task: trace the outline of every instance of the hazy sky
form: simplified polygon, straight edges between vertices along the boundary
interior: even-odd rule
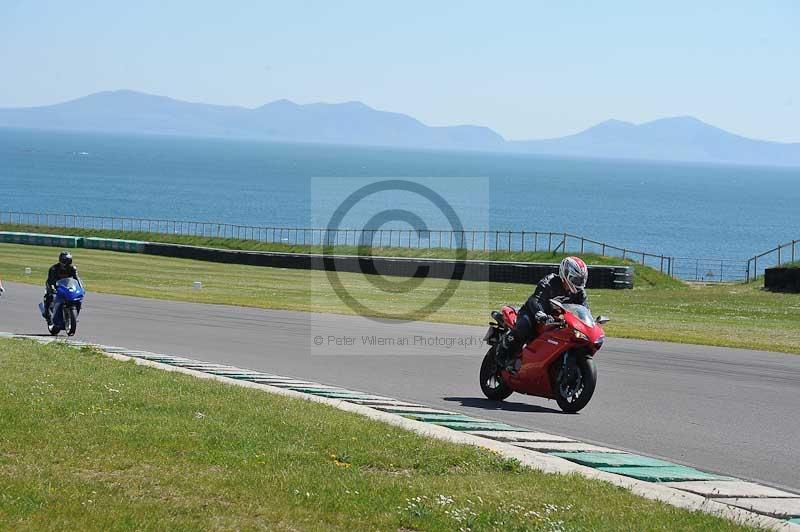
[[[489,126],[510,139],[551,137],[571,133],[609,118],[640,122],[671,115],[691,115],[739,134],[773,140],[800,142],[800,1],[643,2],[418,1],[174,1],[156,0],[79,2],[0,0],[0,108],[54,103],[103,90],[126,88],[188,100],[253,107],[283,97],[299,102],[360,100],[376,108],[408,113],[431,125],[471,123]]]

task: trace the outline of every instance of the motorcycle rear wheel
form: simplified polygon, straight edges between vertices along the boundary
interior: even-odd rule
[[[490,400],[501,401],[512,395],[513,391],[504,381],[497,366],[495,351],[495,347],[490,347],[482,362],[479,374],[479,381],[481,389],[485,396]]]
[[[597,371],[595,363],[592,357],[580,356],[576,362],[578,370],[580,371],[580,382],[578,383],[579,395],[575,396],[574,394],[569,397],[562,396],[560,389],[560,383],[557,381],[555,386],[556,400],[560,408],[566,413],[576,413],[585,407],[589,402],[595,390],[597,381]]]

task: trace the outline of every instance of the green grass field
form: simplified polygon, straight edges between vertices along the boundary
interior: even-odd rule
[[[610,336],[749,348],[800,353],[800,294],[784,294],[765,292],[758,283],[710,286],[691,286],[673,281],[664,282],[660,273],[653,272],[653,283],[630,290],[590,290],[590,303],[594,313],[608,315],[613,319],[605,328]],[[74,251],[75,259],[89,291],[167,299],[282,309],[350,314],[354,312],[341,301],[333,290],[325,272],[253,267],[113,252],[80,249]],[[505,303],[521,304],[533,289],[528,285],[462,281],[452,293],[446,304],[426,319],[439,322],[479,325],[487,323],[489,311]],[[446,286],[446,280],[428,279],[410,293],[399,289],[378,290],[365,275],[340,274],[347,291],[369,308],[394,314],[412,313],[434,299]],[[48,268],[57,258],[57,248],[0,244],[0,275],[6,280],[42,285]],[[195,291],[191,287],[194,280],[203,282],[203,290]],[[33,268],[33,276],[23,275],[24,267]]]
[[[351,531],[556,530],[749,530],[730,522],[639,498],[620,488],[575,476],[545,475],[477,448],[427,439],[403,430],[322,405],[115,361],[86,348],[79,350],[56,344],[45,346],[29,341],[0,339],[0,507],[0,530],[347,530]]]

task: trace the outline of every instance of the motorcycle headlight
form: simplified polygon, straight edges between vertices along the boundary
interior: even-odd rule
[[[575,337],[578,339],[584,340],[585,341],[589,341],[589,339],[587,335],[577,330],[575,330],[574,333]]]
[[[602,337],[598,338],[594,345],[598,348],[602,347],[602,346],[604,343],[604,337],[600,336]]]

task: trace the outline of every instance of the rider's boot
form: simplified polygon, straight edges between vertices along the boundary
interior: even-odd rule
[[[52,325],[52,319],[50,307],[50,302],[46,300],[45,299],[43,309],[42,316],[46,321],[48,325]]]
[[[521,342],[511,330],[502,337],[497,349],[497,362],[498,366],[512,373],[516,372],[515,362],[516,356],[521,346]]]

